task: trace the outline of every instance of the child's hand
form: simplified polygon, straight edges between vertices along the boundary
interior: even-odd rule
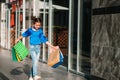
[[[15,42],[15,44],[20,40],[18,39],[16,39]]]
[[[15,44],[24,37],[21,36],[15,40]]]
[[[54,46],[50,49],[50,53],[55,51],[55,50],[59,49],[59,46]]]
[[[59,46],[54,46],[54,50],[55,50],[59,49]]]

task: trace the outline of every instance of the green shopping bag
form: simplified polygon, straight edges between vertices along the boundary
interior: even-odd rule
[[[12,60],[17,62],[18,61],[16,55],[15,49],[12,47]]]
[[[20,59],[13,46],[12,48],[12,60],[16,62],[19,62],[23,60],[20,60]]]
[[[28,54],[28,50],[24,44],[23,45],[22,41],[20,41],[13,46],[15,50],[15,51],[17,54],[17,55],[20,59],[21,60],[25,59]]]

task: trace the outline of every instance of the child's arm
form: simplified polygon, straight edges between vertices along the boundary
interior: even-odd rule
[[[26,37],[30,35],[31,35],[30,28],[29,28],[23,33],[22,34],[22,35],[15,40],[15,44],[16,43],[24,37]]]
[[[15,40],[15,44],[16,43],[24,37],[22,36],[21,36]]]
[[[54,50],[59,49],[59,46],[54,46],[47,41],[46,44]]]

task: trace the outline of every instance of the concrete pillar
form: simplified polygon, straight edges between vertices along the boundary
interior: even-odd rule
[[[7,32],[7,35],[6,33],[7,39],[6,46],[7,44],[6,48],[8,49],[12,48],[10,46],[10,8],[9,10],[7,5],[6,8],[6,26],[7,30],[6,28]],[[6,0],[6,3],[9,3],[9,0]]]
[[[39,17],[40,10],[39,12],[40,8],[39,7],[40,3],[39,5],[39,0],[33,0],[33,16],[38,17]]]
[[[26,19],[25,21],[26,14],[26,10],[25,3],[26,5],[26,0],[23,0],[23,27],[22,32],[26,31],[25,30]],[[23,38],[23,42],[25,45],[25,38]]]
[[[0,33],[1,37],[1,45],[0,43],[1,47],[4,47],[5,49],[6,45],[6,40],[5,42],[6,38],[6,34],[5,21],[5,3],[1,3],[1,35]]]

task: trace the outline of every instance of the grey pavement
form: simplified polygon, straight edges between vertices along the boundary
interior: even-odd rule
[[[24,61],[20,62],[13,62],[12,59],[11,52],[10,50],[0,49],[0,80],[28,80],[29,72],[31,65],[31,60],[28,56]],[[39,62],[38,72],[39,74],[42,78],[42,80],[88,80],[83,77],[79,75],[74,74],[70,72],[67,72],[67,70],[59,68],[53,68],[49,67],[46,63]]]

